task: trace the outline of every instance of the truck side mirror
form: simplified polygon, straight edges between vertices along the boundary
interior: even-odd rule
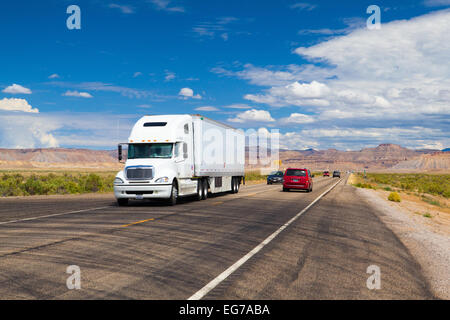
[[[118,146],[118,160],[119,162],[122,161],[123,157],[122,152],[122,146],[120,143]]]

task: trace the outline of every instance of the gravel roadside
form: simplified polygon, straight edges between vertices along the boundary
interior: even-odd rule
[[[357,193],[377,210],[380,214],[380,218],[388,227],[392,229],[409,250],[423,268],[426,277],[430,284],[431,288],[436,296],[441,299],[450,299],[450,237],[433,232],[429,227],[411,219],[408,212],[383,198],[377,193],[372,190],[357,188]]]

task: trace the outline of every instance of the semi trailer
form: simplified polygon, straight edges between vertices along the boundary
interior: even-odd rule
[[[244,177],[245,151],[245,137],[242,131],[200,115],[189,115],[166,115],[144,116],[136,122],[132,129],[127,142],[118,144],[118,157],[121,162],[125,161],[124,169],[117,174],[114,183],[114,193],[119,205],[127,205],[130,199],[140,200],[149,199],[166,199],[170,205],[175,205],[179,197],[193,196],[198,200],[203,200],[207,198],[209,193],[238,192],[241,184],[245,182]]]

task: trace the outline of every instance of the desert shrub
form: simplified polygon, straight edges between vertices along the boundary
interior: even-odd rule
[[[29,195],[44,195],[49,194],[50,188],[49,183],[45,180],[40,179],[36,176],[32,175],[34,176],[29,177],[21,186],[24,192],[24,194]]]
[[[360,188],[375,189],[375,187],[371,185],[372,184],[357,182],[359,183],[357,183],[353,185]]]
[[[263,180],[267,179],[267,175],[263,175],[258,171],[250,171],[245,173],[245,180],[248,181],[254,181]]]
[[[1,177],[0,182],[0,196],[18,196],[23,195],[23,191],[20,187],[24,180],[23,176],[19,174],[5,174]]]
[[[450,174],[434,174],[412,173],[401,174],[397,173],[390,174],[378,173],[367,173],[367,182],[373,183],[385,187],[394,188],[406,191],[413,192],[424,193],[433,195],[442,196],[446,198],[450,198]],[[357,178],[362,179],[362,174],[359,174]]]
[[[442,206],[440,202],[439,201],[432,198],[428,196],[422,196],[422,199],[423,201],[428,203],[432,205],[439,206],[441,207]]]
[[[0,176],[0,196],[12,196],[35,195],[66,194],[97,192],[111,192],[113,189],[114,174],[79,174],[73,175],[68,173],[58,174],[53,173],[47,174],[33,174],[28,177],[18,174],[11,174],[7,173]]]
[[[397,202],[401,202],[401,200],[400,195],[396,192],[391,192],[388,197],[388,200],[391,201]]]

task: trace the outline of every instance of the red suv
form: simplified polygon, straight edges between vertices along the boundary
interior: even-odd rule
[[[313,188],[313,184],[312,175],[309,169],[292,168],[288,168],[285,172],[283,180],[283,191],[288,191],[291,189],[302,189],[308,191],[306,192],[311,192]]]

